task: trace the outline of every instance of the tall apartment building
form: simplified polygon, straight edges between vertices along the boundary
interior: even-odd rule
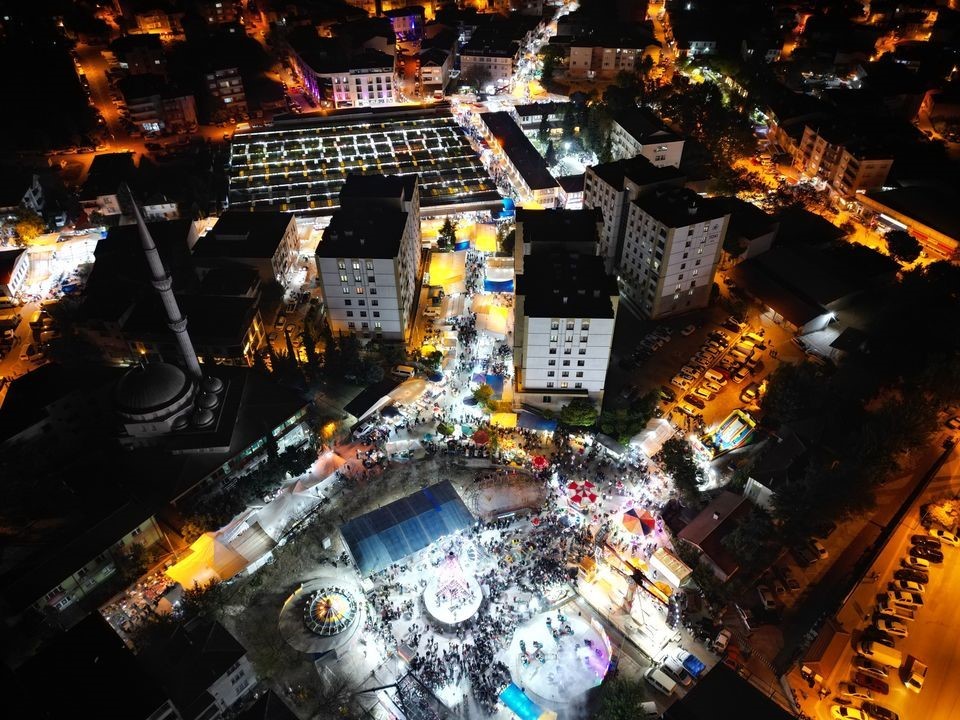
[[[684,138],[678,135],[665,126],[653,113],[645,109],[638,109],[618,114],[613,120],[610,133],[612,160],[628,159],[641,155],[646,158],[656,167],[670,166],[678,168],[681,162],[684,143]]]
[[[844,196],[852,196],[859,190],[871,190],[883,187],[893,163],[889,150],[852,139],[853,133],[834,126],[814,127],[808,124],[804,129],[794,161],[795,166],[808,176],[818,177],[828,183],[834,191]]]
[[[119,86],[130,115],[130,120],[144,132],[181,132],[197,126],[197,116],[194,96],[190,93],[180,91],[168,84],[161,76],[152,74],[140,74],[127,77],[120,81]]]
[[[368,47],[348,54],[341,44],[332,38],[320,38],[312,27],[294,28],[289,39],[291,61],[305,88],[321,106],[336,108],[370,107],[395,104],[397,99],[395,56]]]
[[[486,33],[480,38],[480,33],[476,33],[474,38],[460,50],[461,76],[468,80],[484,85],[510,82],[513,76],[515,68],[520,58],[521,44],[508,38],[491,38]]]
[[[611,79],[621,72],[633,73],[638,70],[645,48],[654,45],[652,39],[632,37],[614,37],[602,38],[588,36],[570,43],[568,72],[571,77],[593,79]]]
[[[379,338],[398,341],[408,341],[414,323],[418,291],[423,269],[420,248],[420,202],[417,176],[350,175],[340,191],[340,209],[333,215],[316,252],[317,269],[331,329],[335,334],[356,334],[363,338]]]
[[[570,252],[586,255],[596,255],[597,239],[602,226],[602,214],[597,210],[578,210],[558,209],[536,210],[517,208],[516,215],[514,253],[515,270],[517,274],[523,274],[525,257],[534,254]]]
[[[592,208],[601,211],[603,225],[599,236],[598,253],[603,259],[607,272],[616,273],[622,247],[629,203],[644,193],[660,187],[682,187],[685,179],[682,173],[672,166],[656,167],[645,157],[639,156],[631,159],[596,165],[586,169],[582,203],[584,208]]]
[[[247,102],[243,83],[238,67],[219,67],[207,71],[205,75],[206,86],[210,100],[210,115],[212,120],[218,121],[246,115],[247,111]]]
[[[515,405],[557,411],[575,398],[588,398],[597,405],[602,405],[605,381],[610,356],[619,298],[616,279],[605,271],[601,257],[571,252],[542,252],[525,257],[523,272],[517,275],[514,320]]]
[[[729,213],[719,200],[703,198],[687,188],[661,189],[640,195],[628,205],[623,245],[618,267],[621,290],[625,298],[646,316],[655,319],[686,312],[707,306],[730,217]]]

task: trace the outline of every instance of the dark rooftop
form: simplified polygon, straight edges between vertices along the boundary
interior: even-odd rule
[[[318,257],[339,257],[394,258],[398,255],[408,214],[402,211],[380,210],[372,214],[361,209],[351,210],[341,209],[334,213],[328,226],[324,231],[316,253]]]
[[[260,281],[258,271],[252,267],[238,263],[226,262],[212,267],[203,277],[200,288],[201,295],[240,296],[246,295],[257,287]]]
[[[681,185],[685,178],[684,174],[678,169],[671,166],[665,167],[655,167],[646,157],[638,156],[633,158],[596,165],[589,168],[598,178],[617,189],[623,189],[625,178],[640,187],[664,183],[665,184]]]
[[[277,250],[289,225],[296,221],[290,214],[274,211],[258,211],[252,212],[227,210],[218,220],[212,229],[197,241],[193,251],[194,257],[255,258],[272,258]]]
[[[534,254],[524,258],[524,272],[516,277],[516,294],[524,296],[524,314],[528,317],[614,318],[613,299],[619,294],[616,278],[606,273],[602,259],[598,256],[567,253]]]
[[[94,612],[74,627],[57,637],[38,654],[18,669],[16,676],[28,705],[23,712],[13,711],[12,716],[52,720],[70,716],[137,719],[149,717],[167,701],[167,697],[157,683],[147,675],[121,639],[99,614]]]
[[[348,413],[356,417],[361,417],[382,398],[387,395],[398,386],[400,382],[390,377],[386,378],[367,387],[360,392],[348,403],[344,406],[344,410]]]
[[[297,720],[297,717],[284,702],[281,697],[274,693],[272,689],[268,689],[253,705],[239,713],[236,720]]]
[[[623,129],[639,142],[643,144],[655,142],[671,142],[683,139],[668,128],[651,112],[643,108],[638,108],[617,114],[614,119]]]
[[[557,182],[551,174],[544,160],[507,111],[482,113],[480,116],[490,132],[497,140],[531,190],[547,189],[557,186]]]
[[[714,198],[704,198],[693,191],[685,188],[670,188],[651,192],[640,196],[634,202],[639,208],[660,222],[672,228],[684,227],[699,222],[712,220],[727,215],[727,210]]]
[[[522,225],[523,243],[577,241],[596,241],[598,224],[603,221],[600,209],[565,210],[561,209],[534,210],[520,208],[516,209],[516,225]]]
[[[584,191],[585,177],[585,173],[580,173],[582,174],[557,177],[556,179],[566,194],[575,193],[581,193]]]
[[[794,716],[766,697],[749,682],[721,662],[716,665],[686,693],[684,697],[670,706],[664,716],[664,720],[738,720],[745,718],[752,720],[791,720]]]
[[[551,115],[564,112],[565,108],[571,105],[568,101],[552,101],[548,102],[518,104],[513,108],[521,119],[533,116],[539,117],[545,115]]]
[[[121,184],[133,182],[137,173],[132,152],[119,152],[121,153],[96,154],[93,159],[87,177],[80,194],[81,199],[93,199],[101,195],[112,195],[117,194]]]
[[[397,198],[408,201],[412,198],[417,186],[418,180],[417,175],[363,175],[352,173],[347,176],[340,190],[341,205],[345,206],[349,203],[344,200],[359,199]]]
[[[960,217],[956,211],[958,206],[958,195],[936,188],[912,186],[890,190],[870,192],[866,193],[870,199],[960,242]]]

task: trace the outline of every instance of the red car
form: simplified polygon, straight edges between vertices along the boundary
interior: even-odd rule
[[[858,672],[854,674],[853,682],[859,685],[869,688],[869,689],[882,694],[889,694],[889,687],[887,683],[875,677],[861,672]]]

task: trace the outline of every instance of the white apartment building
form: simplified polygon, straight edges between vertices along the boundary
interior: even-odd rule
[[[515,405],[557,411],[575,398],[588,398],[598,406],[602,405],[606,374],[609,363],[619,297],[615,278],[605,272],[601,257],[571,253],[543,253],[526,256],[523,274],[518,275],[514,316]]]
[[[660,189],[640,196],[629,204],[619,269],[621,291],[627,300],[646,316],[655,319],[686,312],[707,306],[730,217],[718,200],[703,198],[688,189]]]
[[[601,210],[602,216],[602,227],[598,240],[598,254],[603,258],[607,272],[615,273],[618,266],[626,221],[628,203],[644,193],[659,187],[682,187],[685,177],[672,166],[657,168],[644,155],[630,159],[601,164],[587,168],[585,172],[582,207]]]
[[[646,158],[656,167],[665,167],[670,166],[679,168],[684,144],[684,138],[671,131],[655,116],[646,110],[638,110],[621,114],[613,120],[610,133],[612,159],[619,160],[642,156]]]
[[[520,58],[520,44],[514,41],[505,40],[498,42],[471,42],[464,47],[460,53],[461,77],[486,84],[502,84],[510,82],[513,76],[515,67]]]
[[[569,75],[574,78],[601,79],[611,79],[621,72],[633,73],[638,69],[645,47],[626,47],[615,39],[609,42],[601,43],[589,39],[579,42],[574,42],[569,49]]]
[[[334,334],[355,334],[361,337],[401,341],[408,341],[413,325],[422,271],[420,248],[420,215],[418,181],[417,176],[363,176],[350,175],[340,192],[340,207],[324,232],[316,254],[317,269],[331,329]]]

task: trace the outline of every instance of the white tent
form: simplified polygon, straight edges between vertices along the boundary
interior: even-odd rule
[[[644,430],[639,433],[631,439],[630,444],[639,447],[640,451],[650,459],[659,452],[665,442],[671,438],[675,431],[673,427],[667,420],[660,418],[655,418],[650,420]]]
[[[320,499],[316,492],[310,488],[298,482],[283,489],[275,499],[261,509],[257,517],[257,522],[266,534],[275,540],[279,540],[289,527],[316,506]]]

